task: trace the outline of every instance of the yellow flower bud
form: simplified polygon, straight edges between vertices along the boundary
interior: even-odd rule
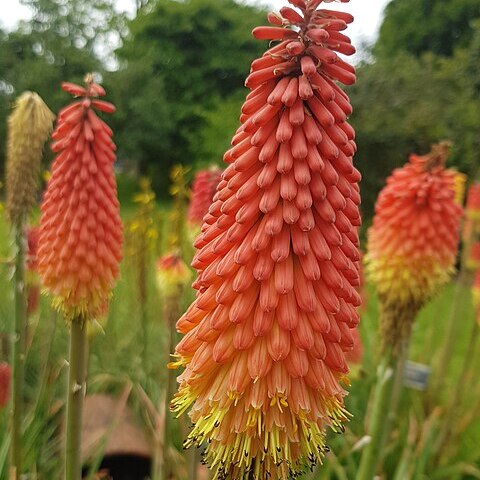
[[[25,92],[17,99],[13,113],[9,116],[8,125],[7,156],[6,167],[7,191],[6,206],[7,214],[13,225],[21,225],[36,202],[37,189],[40,172],[42,154],[44,145],[52,129],[54,119],[54,115],[43,101],[39,95],[33,92]]]

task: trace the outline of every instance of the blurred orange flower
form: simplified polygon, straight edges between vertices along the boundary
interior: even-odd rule
[[[178,292],[178,288],[187,284],[191,278],[191,272],[181,257],[180,253],[171,253],[160,257],[157,261],[156,267],[157,287],[161,293],[166,296]]]
[[[395,170],[387,180],[387,184],[381,192],[376,203],[373,225],[368,233],[368,252],[366,256],[366,272],[369,279],[375,284],[385,311],[397,311],[398,318],[391,321],[400,323],[399,311],[405,309],[412,322],[414,314],[423,304],[435,294],[439,287],[447,282],[454,270],[459,240],[459,227],[462,216],[462,209],[455,199],[455,183],[456,171],[445,169],[445,162],[448,155],[448,145],[444,143],[433,147],[432,152],[423,156],[411,155],[408,163],[403,167]],[[391,325],[392,331],[402,326]]]
[[[192,190],[188,213],[188,220],[191,225],[201,225],[204,217],[208,210],[212,202],[217,186],[220,181],[222,171],[216,167],[205,170],[200,170],[196,175],[192,186]]]

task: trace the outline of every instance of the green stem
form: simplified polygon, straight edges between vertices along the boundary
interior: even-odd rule
[[[142,333],[142,359],[146,370],[148,371],[148,344],[149,334],[148,330],[147,299],[147,257],[148,245],[146,239],[146,233],[142,228],[140,235],[140,249],[138,253],[138,290],[140,310]]]
[[[384,356],[378,368],[377,375],[377,380],[374,392],[372,409],[370,413],[370,419],[367,431],[370,441],[363,450],[359,469],[355,480],[372,480],[374,476],[376,468],[381,458],[381,454],[384,438],[386,421],[389,414],[389,407],[396,375],[395,368],[396,363],[394,355],[389,351]]]
[[[170,412],[170,402],[176,388],[176,374],[174,370],[169,370],[168,375],[165,398],[165,416],[164,431],[163,454],[163,480],[169,480],[171,472],[171,463],[169,460],[169,454],[172,443],[172,415]],[[175,321],[179,318],[178,311],[178,304],[180,297],[178,298],[170,298],[167,302],[167,324],[169,332],[169,339],[168,352],[169,354],[175,350]]]
[[[87,349],[88,345],[86,331],[86,325],[83,318],[77,317],[72,321],[71,326],[69,364],[69,375],[68,382],[66,423],[65,480],[80,480],[82,475],[81,442],[83,403],[86,390],[87,354]]]
[[[466,305],[468,304],[467,299],[470,294],[470,288],[472,280],[471,275],[464,267],[460,272],[457,280],[453,299],[451,304],[451,308],[448,325],[444,337],[444,342],[434,369],[435,376],[431,388],[430,398],[434,399],[438,399],[443,388],[452,354],[454,343],[457,338],[456,331],[458,327],[458,320],[464,314]]]
[[[156,471],[151,472],[154,479],[170,480],[172,472],[172,463],[169,458],[170,452],[173,442],[173,418],[170,409],[170,403],[176,388],[176,374],[174,370],[168,370],[168,374],[165,394],[163,440],[163,447],[156,450],[153,464]],[[168,340],[167,351],[168,356],[167,361],[170,361],[170,353],[174,352],[176,344],[176,334],[175,326],[176,322],[180,316],[180,307],[183,291],[182,286],[178,286],[175,291],[166,297],[164,303],[164,317],[167,329]]]
[[[441,460],[445,458],[443,454],[447,445],[447,441],[451,442],[453,429],[458,415],[458,406],[462,397],[463,388],[467,385],[467,380],[469,373],[469,367],[471,364],[472,358],[475,358],[475,353],[478,339],[480,332],[480,326],[475,322],[469,340],[467,350],[464,356],[461,373],[457,382],[451,395],[451,400],[447,409],[445,418],[442,424],[442,429],[438,437],[437,459],[436,460],[437,465],[441,464]],[[452,442],[452,444],[456,444],[456,442]]]
[[[15,319],[13,343],[12,349],[13,355],[13,375],[12,398],[11,465],[10,478],[16,479],[19,478],[22,472],[22,426],[23,404],[23,390],[25,363],[26,331],[27,317],[27,303],[25,287],[25,238],[22,225],[15,228],[15,244],[16,250],[14,280],[15,290]]]
[[[405,365],[408,358],[410,338],[409,336],[403,339],[399,344],[399,351],[395,358],[395,366],[394,368],[395,374],[389,406],[389,410],[387,420],[385,426],[384,439],[389,435],[390,427],[395,420],[397,413],[402,391],[405,371]]]

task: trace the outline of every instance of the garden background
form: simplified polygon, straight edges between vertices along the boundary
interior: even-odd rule
[[[179,226],[184,258],[192,256],[190,233],[181,216],[187,199],[182,197],[196,170],[222,164],[222,157],[237,126],[240,108],[247,90],[242,86],[252,60],[262,54],[267,43],[254,40],[250,33],[254,26],[265,24],[265,11],[228,0],[140,0],[134,20],[116,11],[111,0],[23,0],[34,11],[31,20],[21,22],[13,31],[0,31],[0,178],[4,178],[6,121],[15,98],[26,89],[39,93],[54,113],[67,102],[59,87],[62,80],[80,83],[86,72],[96,71],[118,111],[109,120],[118,149],[117,178],[126,236],[125,258],[103,332],[92,337],[88,390],[125,397],[147,438],[159,440],[167,360],[165,338],[168,327],[155,283],[155,261],[171,244],[171,224]],[[351,120],[357,134],[356,166],[362,173],[362,210],[365,231],[370,224],[377,195],[393,168],[403,165],[411,152],[426,153],[432,143],[448,138],[453,144],[449,165],[474,179],[480,166],[480,6],[478,0],[392,0],[387,6],[378,39],[365,49],[357,69],[357,85],[347,88],[354,110]],[[408,389],[403,398],[404,421],[398,424],[385,459],[385,478],[400,480],[410,478],[480,478],[480,389],[477,376],[480,360],[476,345],[465,373],[465,361],[474,319],[468,289],[457,288],[455,281],[422,311],[415,327],[410,359],[437,368],[432,371],[438,390],[425,392]],[[59,430],[66,376],[67,331],[61,318],[50,310],[48,299],[42,297],[40,311],[31,319],[26,375],[25,462],[36,479],[58,478],[61,467]],[[354,368],[348,409],[355,414],[345,435],[330,440],[333,447],[325,468],[313,473],[311,478],[353,478],[358,460],[368,396],[375,377],[376,361],[377,301],[370,287],[361,325],[365,353],[362,364]],[[0,218],[0,333],[10,331],[13,305],[7,261],[11,254],[7,222]],[[5,434],[8,417],[0,411],[0,479],[5,478],[9,440]],[[433,440],[446,416],[452,415],[455,427],[440,450]],[[449,362],[440,362],[451,314],[457,319]],[[462,372],[465,376],[460,400],[451,414],[451,395]],[[178,479],[187,475],[181,457],[180,430],[173,458],[179,461]],[[181,301],[184,309],[194,296],[188,288]],[[120,40],[119,46],[111,55],[107,46]],[[53,156],[47,152],[44,165],[46,171]],[[6,355],[8,347],[0,342],[0,353]]]

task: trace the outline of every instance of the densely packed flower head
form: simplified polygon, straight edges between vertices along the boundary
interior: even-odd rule
[[[40,174],[41,161],[44,145],[53,127],[54,115],[43,101],[39,95],[33,92],[24,92],[17,100],[13,111],[8,120],[7,158],[6,163],[6,183],[7,189],[6,208],[9,219],[15,225],[20,225],[26,218],[37,201],[37,190]]]
[[[12,374],[11,372],[11,368],[9,364],[4,362],[0,362],[0,409],[4,408],[8,403],[10,398],[11,378]]]
[[[115,110],[113,105],[97,98],[106,94],[104,89],[87,77],[86,87],[64,82],[61,88],[79,98],[60,112],[57,126],[53,134],[54,142],[51,148],[57,155],[52,167],[52,175],[48,183],[42,206],[38,255],[38,269],[45,287],[54,297],[54,304],[69,318],[80,316],[86,319],[94,318],[108,299],[119,271],[122,243],[122,230],[113,165],[115,158],[115,146],[112,140],[112,131],[97,115],[95,110],[111,113]]]
[[[196,243],[197,253],[192,264],[198,271],[196,299],[176,326],[185,335],[176,350],[176,360],[171,366],[185,366],[172,407],[179,415],[189,409],[194,427],[185,445],[207,443],[205,458],[215,473],[215,479],[286,479],[297,474],[306,465],[320,462],[325,452],[325,430],[328,425],[339,432],[347,415],[343,405],[348,369],[344,354],[354,346],[352,330],[359,321],[355,308],[360,303],[358,266],[359,174],[351,161],[355,150],[354,131],[346,121],[352,110],[348,98],[336,82],[354,83],[354,69],[336,55],[354,53],[350,40],[342,32],[353,19],[349,14],[318,8],[322,1],[291,0],[296,9],[287,7],[268,17],[273,26],[255,28],[254,37],[279,42],[253,63],[245,85],[251,90],[242,108],[241,124],[224,159],[228,163]]]
[[[432,152],[423,156],[411,155],[408,163],[403,167],[395,170],[387,180],[387,184],[381,192],[376,203],[373,225],[368,234],[366,275],[375,284],[385,312],[406,311],[410,317],[449,279],[454,269],[459,239],[459,226],[462,215],[462,209],[455,199],[455,183],[456,171],[445,169],[445,163],[448,156],[448,144],[442,143],[433,147]],[[394,313],[391,320],[395,323]]]
[[[201,225],[204,217],[208,210],[212,202],[217,186],[221,179],[221,175],[222,171],[217,167],[212,167],[212,168],[198,171],[195,176],[192,187],[190,202],[188,210],[188,220],[191,225]]]

